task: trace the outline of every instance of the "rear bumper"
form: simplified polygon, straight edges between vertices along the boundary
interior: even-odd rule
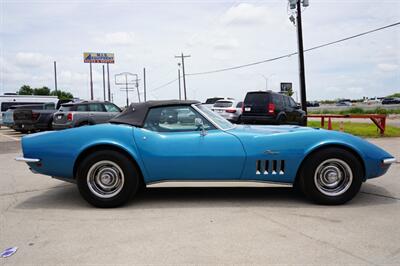
[[[53,123],[52,126],[54,130],[59,130],[71,128],[73,127],[73,124],[72,123],[64,124],[57,124]]]
[[[247,123],[261,123],[276,124],[277,122],[275,117],[273,116],[260,116],[248,115],[242,114],[241,119],[242,122]]]
[[[37,129],[35,125],[30,123],[26,124],[27,123],[14,123],[13,129],[14,128],[16,130],[33,130]]]
[[[40,159],[34,158],[18,157],[16,157],[15,160],[18,161],[29,163],[36,163],[40,162]]]

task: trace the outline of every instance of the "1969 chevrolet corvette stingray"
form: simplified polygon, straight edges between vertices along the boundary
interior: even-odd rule
[[[143,103],[133,104],[122,113],[106,124],[29,135],[22,138],[23,156],[16,159],[27,163],[32,171],[64,180],[77,183],[81,195],[91,204],[98,207],[115,207],[126,203],[139,189],[147,184],[164,181],[253,181],[292,184],[314,201],[321,204],[342,204],[353,198],[359,190],[362,183],[368,179],[383,175],[395,160],[390,154],[370,143],[352,135],[339,132],[296,126],[261,126],[233,125],[196,101],[150,101]]]

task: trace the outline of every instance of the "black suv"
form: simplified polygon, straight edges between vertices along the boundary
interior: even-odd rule
[[[255,92],[248,92],[245,98],[242,111],[241,122],[248,124],[252,123],[273,124],[289,124],[306,125],[306,118],[305,113],[295,101],[289,96],[288,96],[270,91],[257,91]]]

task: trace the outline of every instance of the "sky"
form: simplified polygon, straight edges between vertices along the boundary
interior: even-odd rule
[[[125,92],[115,82],[114,75],[125,71],[139,74],[139,90],[143,94],[143,68],[146,68],[148,99],[178,99],[178,81],[159,87],[177,78],[178,60],[174,56],[183,53],[191,56],[185,59],[187,98],[203,101],[208,97],[219,96],[243,99],[247,91],[268,89],[278,91],[282,82],[292,82],[295,93],[294,98],[299,98],[298,55],[250,67],[204,75],[193,75],[189,74],[250,63],[298,51],[296,29],[289,19],[291,13],[285,0],[273,1],[104,1],[73,0],[63,1],[0,0],[0,93],[13,92],[25,84],[35,87],[46,86],[54,90],[53,62],[57,60],[58,88],[71,92],[75,97],[90,99],[89,64],[83,63],[83,52],[106,52],[115,54],[115,64],[110,65],[111,87],[115,103],[122,106],[126,100]],[[305,53],[307,99],[314,100],[384,96],[400,91],[400,25],[344,42]],[[400,21],[400,1],[310,0],[310,5],[302,10],[304,47],[308,48]],[[94,99],[103,99],[102,64],[93,64]],[[129,93],[130,101],[138,101],[137,92],[133,91]]]

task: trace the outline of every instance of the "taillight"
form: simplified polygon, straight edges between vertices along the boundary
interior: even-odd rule
[[[272,115],[275,111],[275,105],[273,103],[269,103],[268,106],[268,113],[272,113]]]
[[[72,121],[73,119],[73,114],[72,113],[68,113],[67,116],[67,121]]]
[[[230,113],[236,113],[236,109],[226,109],[225,112]]]
[[[31,115],[32,120],[37,120],[39,116],[39,113],[36,113],[32,112]]]

